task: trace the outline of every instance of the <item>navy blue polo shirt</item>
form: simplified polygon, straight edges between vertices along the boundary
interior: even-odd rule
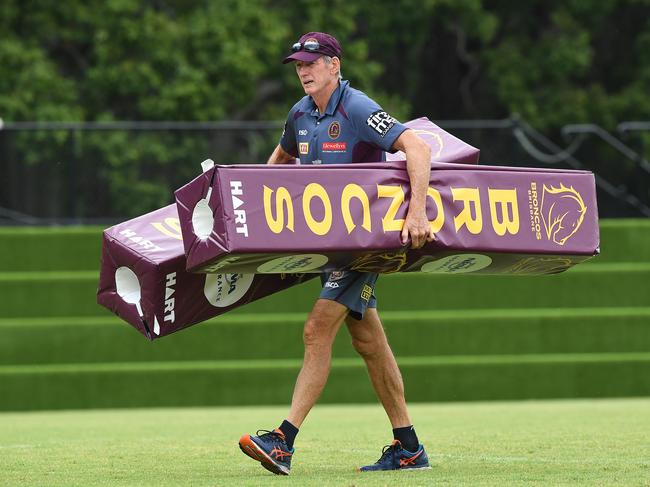
[[[329,100],[325,113],[321,115],[311,96],[305,96],[290,110],[280,142],[281,147],[288,153],[300,159],[300,164],[338,164],[354,162],[376,162],[385,160],[385,151],[394,152],[392,146],[402,132],[407,128],[383,110],[377,103],[362,92],[350,87],[348,81],[341,81]]]

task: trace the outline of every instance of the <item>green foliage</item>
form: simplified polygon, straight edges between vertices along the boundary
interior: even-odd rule
[[[648,6],[624,0],[603,2],[545,2],[542,15],[530,16],[536,10],[528,4],[513,4],[508,15],[500,18],[498,41],[482,55],[491,82],[496,88],[500,101],[512,112],[517,112],[538,128],[547,129],[568,123],[595,122],[611,130],[622,120],[647,118],[650,113],[650,106],[641,84],[647,85],[649,65],[647,40],[650,23]]]
[[[299,35],[310,30],[327,30],[343,43],[342,73],[401,120],[425,115],[435,119],[504,117],[517,112],[534,127],[548,131],[565,123],[594,122],[613,130],[619,122],[650,117],[650,2],[638,0],[516,2],[509,0],[406,0],[399,2],[372,0],[315,2],[311,0],[220,0],[161,2],[126,0],[58,2],[6,0],[0,6],[0,116],[4,121],[217,120],[281,120],[302,93],[292,68],[279,63]],[[84,160],[83,182],[94,178],[94,188],[102,188],[102,201],[111,201],[96,211],[92,191],[65,209],[79,216],[91,216],[97,211],[116,216],[132,216],[168,203],[172,190],[196,173],[196,163],[209,156],[221,163],[263,161],[279,134],[251,135],[252,142],[223,137],[108,133],[81,136],[63,132],[42,132],[11,136],[8,153],[40,171],[64,162],[63,173],[71,173],[70,160],[76,156]],[[241,151],[245,144],[254,146],[254,153]],[[56,206],[61,199],[54,195],[48,204]],[[78,188],[66,187],[57,191],[74,193]]]
[[[405,117],[426,114],[438,118],[434,105],[421,104],[430,97],[426,86],[442,83],[448,89],[434,96],[459,98],[466,82],[469,98],[457,107],[454,116],[463,116],[475,104],[488,117],[503,111],[517,112],[538,127],[588,120],[609,124],[624,118],[644,118],[650,111],[645,89],[650,81],[650,6],[647,2],[628,0],[549,2],[406,0],[397,7],[387,0],[350,2],[337,0],[331,2],[254,0],[157,3],[126,0],[48,3],[8,0],[2,4],[0,58],[4,73],[0,81],[0,111],[5,120],[206,120],[281,117],[301,93],[291,68],[279,63],[296,37],[309,30],[326,30],[336,35],[344,44],[343,71],[353,84],[395,107]],[[492,90],[487,100],[473,99]]]

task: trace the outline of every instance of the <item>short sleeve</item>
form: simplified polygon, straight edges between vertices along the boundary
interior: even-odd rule
[[[284,127],[279,143],[283,150],[289,154],[294,157],[298,157],[297,147],[296,143],[295,122],[294,111],[295,113],[295,106],[289,113],[286,121]]]
[[[365,96],[358,96],[350,106],[350,115],[357,130],[359,139],[379,147],[383,150],[389,152],[396,152],[392,147],[394,143],[397,139],[407,128],[384,110],[373,100]]]

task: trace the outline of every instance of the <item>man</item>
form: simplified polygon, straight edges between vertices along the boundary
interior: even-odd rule
[[[290,163],[298,156],[301,164],[332,164],[382,161],[385,157],[384,151],[403,151],[406,155],[411,188],[410,203],[401,236],[402,243],[406,245],[410,239],[412,248],[418,248],[434,238],[425,212],[426,192],[428,187],[430,167],[430,148],[417,135],[394,119],[363,93],[350,87],[341,77],[341,49],[337,40],[327,33],[311,32],[301,37],[283,63],[293,62],[301,84],[306,94],[290,111],[280,142],[269,159],[268,164]],[[337,271],[322,276],[323,289],[304,325],[304,361],[295,385],[290,411],[282,424],[273,431],[258,431],[257,435],[243,435],[239,443],[241,450],[275,474],[288,475],[294,450],[293,443],[301,425],[323,390],[330,370],[332,342],[344,320],[352,337],[353,346],[365,361],[372,384],[391,422],[395,439],[375,464],[361,467],[361,471],[430,468],[427,456],[415,433],[406,405],[402,378],[377,313],[374,288],[378,275],[353,271]]]

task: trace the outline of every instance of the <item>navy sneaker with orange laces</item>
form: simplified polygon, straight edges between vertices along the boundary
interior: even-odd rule
[[[291,464],[291,459],[294,452],[293,448],[289,449],[284,436],[281,430],[275,429],[274,431],[262,430],[258,430],[256,435],[245,434],[240,438],[239,443],[240,449],[247,455],[255,460],[260,462],[263,467],[275,474],[280,475],[289,475]]]
[[[371,465],[360,467],[359,470],[363,472],[368,471],[402,470],[431,469],[428,458],[423,446],[421,443],[415,452],[410,452],[403,448],[401,444],[398,440],[394,440],[391,445],[387,445],[383,448],[381,457],[377,462]]]

